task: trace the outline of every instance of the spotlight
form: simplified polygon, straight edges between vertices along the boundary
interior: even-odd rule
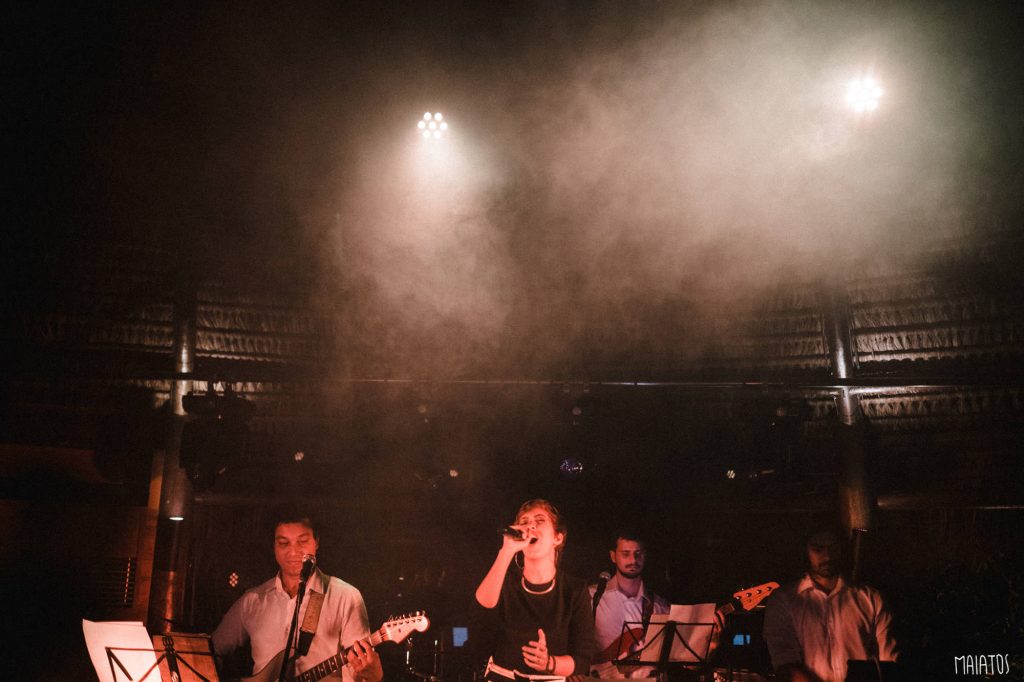
[[[873,78],[869,77],[865,77],[851,82],[847,89],[846,100],[851,107],[859,113],[869,112],[878,109],[880,97],[883,95],[883,90]]]
[[[426,112],[417,124],[417,128],[420,130],[421,134],[424,139],[441,139],[442,136],[447,133],[449,126],[441,112],[434,113]]]

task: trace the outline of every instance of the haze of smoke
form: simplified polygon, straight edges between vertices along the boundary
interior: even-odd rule
[[[933,115],[928,105],[949,93],[942,74],[928,70],[935,40],[906,17],[875,16],[809,3],[740,4],[693,19],[669,17],[627,40],[572,45],[572,30],[551,29],[567,43],[535,47],[542,55],[522,54],[523,67],[503,79],[499,68],[481,111],[496,117],[486,144],[501,146],[503,186],[453,176],[418,176],[401,153],[382,158],[368,153],[351,226],[358,271],[372,287],[372,298],[402,320],[401,327],[467,347],[466,333],[488,350],[526,346],[550,358],[569,353],[574,340],[589,334],[595,343],[677,344],[682,336],[708,336],[716,318],[750,302],[785,273],[811,279],[841,275],[840,267],[895,242],[906,243],[933,235],[959,214],[956,198],[956,115]],[[873,116],[855,117],[843,101],[847,83],[867,71],[875,72],[886,88],[882,109]],[[688,323],[663,323],[672,303],[690,316]],[[614,27],[591,28],[590,36],[614,34]]]
[[[631,264],[632,277],[655,290],[673,291],[683,281],[714,291],[743,285],[760,286],[797,254],[809,254],[830,270],[838,258],[856,256],[876,246],[879,236],[914,225],[933,230],[948,208],[941,202],[955,183],[950,131],[942,130],[920,102],[907,101],[898,81],[907,65],[884,60],[897,36],[879,36],[869,22],[803,5],[775,3],[708,15],[696,24],[672,22],[655,35],[623,48],[579,60],[570,83],[548,83],[545,123],[534,130],[525,147],[532,163],[543,168],[550,216],[580,236],[578,265],[589,283],[600,289],[631,283],[589,270],[588,264],[602,263],[626,242],[643,254]],[[872,67],[889,91],[877,116],[858,118],[847,111],[843,97],[847,82]],[[736,256],[711,268],[703,261],[708,248]],[[905,48],[902,57],[921,61],[927,57]]]

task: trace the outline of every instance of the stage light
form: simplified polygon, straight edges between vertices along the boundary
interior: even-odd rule
[[[179,515],[174,515],[176,516],[170,516],[167,518],[171,521],[179,522],[184,520],[184,517]]]
[[[584,464],[576,458],[570,457],[566,457],[560,464],[559,469],[563,476],[567,478],[578,478],[584,471]]]
[[[859,113],[864,113],[876,110],[879,106],[879,100],[884,93],[879,84],[872,77],[867,77],[851,82],[847,89],[846,101],[853,109]]]
[[[447,133],[449,127],[441,112],[433,113],[427,112],[417,124],[417,128],[421,131],[421,134],[424,139],[441,139],[443,135]]]

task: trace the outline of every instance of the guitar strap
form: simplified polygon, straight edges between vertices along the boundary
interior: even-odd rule
[[[324,600],[326,594],[314,590],[310,590],[306,609],[302,624],[300,628],[298,646],[297,644],[296,656],[305,656],[308,652],[317,629]]]
[[[644,599],[642,613],[642,624],[644,633],[646,633],[649,624],[653,613],[655,595],[649,589],[645,583],[643,589]]]
[[[593,598],[592,603],[592,609],[594,614],[596,615],[596,611],[599,603],[604,593],[607,586],[607,581],[602,581],[597,584]]]

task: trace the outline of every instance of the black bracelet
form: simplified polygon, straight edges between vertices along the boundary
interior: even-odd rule
[[[553,675],[555,668],[555,658],[549,654],[548,656],[548,660],[545,667],[545,671]]]

